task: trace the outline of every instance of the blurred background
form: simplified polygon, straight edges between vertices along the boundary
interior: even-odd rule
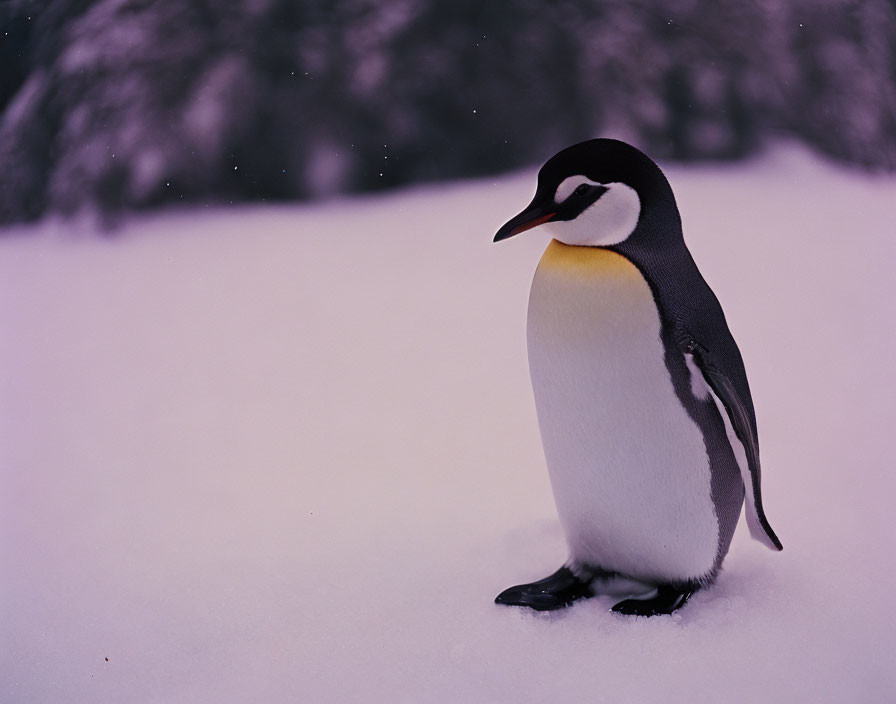
[[[172,203],[221,204],[242,201],[304,199],[501,172],[540,163],[564,145],[599,135],[626,138],[660,160],[730,160],[745,157],[776,137],[791,137],[834,159],[871,170],[896,170],[896,0],[764,0],[753,2],[694,0],[596,0],[591,2],[382,0],[181,0],[175,3],[140,0],[5,0],[0,7],[0,222],[9,223],[94,207],[109,215]]]

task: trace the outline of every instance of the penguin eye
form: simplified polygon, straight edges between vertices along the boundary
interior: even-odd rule
[[[589,189],[588,185],[584,184],[581,184],[574,190],[573,195],[580,196],[586,193]]]

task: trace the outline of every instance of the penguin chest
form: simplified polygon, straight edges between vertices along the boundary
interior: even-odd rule
[[[704,576],[712,570],[718,548],[718,524],[712,504],[710,466],[702,433],[677,398],[665,360],[660,318],[650,288],[638,269],[620,254],[598,248],[569,246],[553,241],[544,254],[533,281],[528,312],[528,355],[539,424],[556,503],[573,561],[651,580],[680,580]]]

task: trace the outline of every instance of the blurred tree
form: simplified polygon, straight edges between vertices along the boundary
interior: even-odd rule
[[[896,3],[891,0],[758,0],[754,3],[646,0],[457,2],[349,0],[183,0],[174,4],[152,0],[11,0],[0,4],[0,223],[35,218],[48,211],[67,213],[98,206],[106,215],[173,202],[211,203],[241,200],[303,198],[496,172],[540,162],[562,146],[600,134],[622,137],[663,159],[731,159],[753,152],[767,137],[793,136],[838,159],[872,168],[896,169]]]

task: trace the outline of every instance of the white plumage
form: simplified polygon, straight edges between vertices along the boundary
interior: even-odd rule
[[[544,449],[558,512],[566,535],[573,567],[590,566],[616,571],[646,582],[675,582],[711,572],[718,547],[718,524],[713,508],[709,462],[702,433],[677,398],[664,359],[659,316],[650,288],[636,267],[619,254],[599,248],[568,246],[553,240],[541,260],[531,290],[528,319],[529,363]]]

